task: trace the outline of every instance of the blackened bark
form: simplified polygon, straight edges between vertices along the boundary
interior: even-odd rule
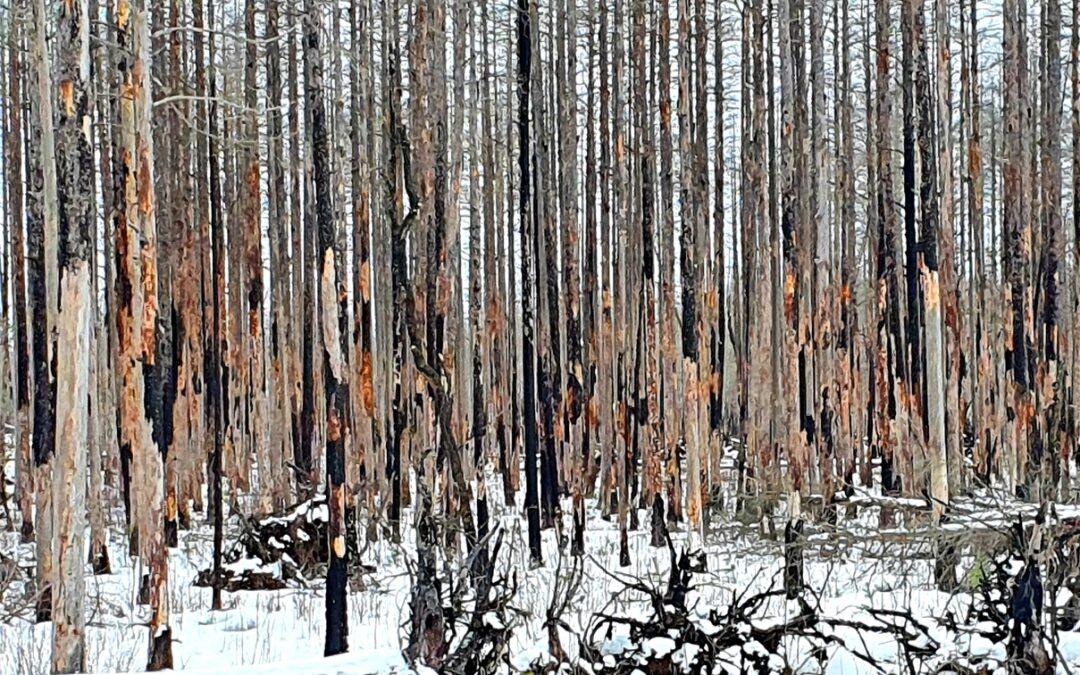
[[[532,28],[528,0],[518,0],[516,17],[517,45],[518,167],[519,177],[519,224],[522,247],[521,267],[522,345],[521,361],[523,374],[523,401],[526,491],[525,506],[528,523],[528,535],[531,559],[535,565],[542,562],[539,501],[536,467],[539,445],[536,417],[536,385],[534,343],[534,311],[532,299],[533,278],[531,268],[533,256],[528,253],[530,236],[535,236],[530,227],[530,189],[531,185],[529,117],[530,107],[530,76],[532,65]]]
[[[38,70],[37,87],[28,87],[30,102],[30,133],[28,137],[28,194],[27,233],[28,285],[33,353],[33,377],[34,389],[32,449],[36,472],[37,557],[38,589],[36,616],[38,622],[50,620],[52,608],[51,587],[53,575],[52,536],[53,505],[51,501],[52,463],[55,446],[55,371],[52,314],[55,301],[48,293],[48,257],[55,256],[55,242],[46,242],[52,221],[55,228],[56,212],[56,180],[54,160],[50,74],[45,45],[46,21],[44,3],[35,0],[31,56]]]
[[[319,317],[324,336],[323,368],[326,403],[326,450],[327,496],[329,507],[330,560],[327,573],[325,657],[348,651],[347,570],[345,535],[345,465],[342,412],[346,409],[342,381],[344,364],[340,341],[336,332],[342,307],[335,296],[336,279],[334,206],[331,185],[328,133],[323,88],[322,55],[320,49],[321,17],[314,0],[305,2],[304,37],[305,86],[311,122],[312,159],[314,167],[316,214],[321,267],[321,287]]]
[[[226,411],[227,404],[224,380],[227,376],[224,366],[225,340],[222,311],[226,278],[225,271],[224,226],[221,207],[221,183],[219,161],[217,78],[215,64],[215,42],[212,31],[215,13],[212,0],[207,1],[208,26],[211,30],[209,44],[209,102],[207,126],[209,134],[207,165],[209,171],[211,244],[212,250],[212,336],[207,351],[207,373],[210,422],[213,444],[209,458],[209,495],[213,516],[213,571],[212,610],[221,610],[223,535],[223,453],[226,428]]]

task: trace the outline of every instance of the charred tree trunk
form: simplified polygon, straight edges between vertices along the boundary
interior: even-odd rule
[[[1059,318],[1061,314],[1060,280],[1061,259],[1064,253],[1064,241],[1061,209],[1062,173],[1059,140],[1061,133],[1061,66],[1060,61],[1061,9],[1059,0],[1049,0],[1043,6],[1043,64],[1041,102],[1043,113],[1041,148],[1041,191],[1043,242],[1043,258],[1040,271],[1042,300],[1038,327],[1039,347],[1042,358],[1036,373],[1037,409],[1041,411],[1034,439],[1035,445],[1032,469],[1039,474],[1038,482],[1043,491],[1040,499],[1053,498],[1063,474],[1068,476],[1068,468],[1059,462],[1062,448],[1068,447],[1069,436],[1065,433],[1062,382],[1067,381],[1067,372],[1063,367],[1066,362],[1060,355]]]
[[[337,292],[339,271],[336,263],[334,209],[331,185],[328,129],[324,99],[323,69],[320,37],[322,20],[314,0],[306,0],[304,21],[304,54],[306,101],[310,114],[319,256],[321,262],[319,292],[319,327],[322,333],[324,352],[322,362],[325,386],[327,499],[329,506],[329,539],[330,559],[327,575],[325,657],[348,651],[347,572],[345,521],[345,484],[344,415],[347,405],[344,395],[345,361],[341,348],[340,323],[344,308]]]
[[[89,14],[87,1],[64,4],[60,17],[57,71],[59,90],[56,153],[57,167],[59,261],[62,269],[58,343],[56,348],[65,355],[58,361],[56,410],[57,426],[55,474],[52,486],[56,520],[54,550],[57,571],[53,599],[53,634],[52,667],[54,673],[78,673],[86,669],[85,643],[84,582],[87,470],[88,411],[90,364],[95,355],[92,336],[91,259],[93,216],[91,209],[94,171],[89,90],[90,55]]]
[[[211,278],[211,335],[207,351],[207,370],[209,411],[212,439],[208,465],[209,495],[213,517],[213,583],[211,610],[223,609],[221,597],[224,511],[223,492],[223,458],[225,439],[227,432],[227,404],[225,354],[227,343],[224,315],[226,273],[221,180],[219,163],[220,141],[218,122],[217,78],[215,63],[216,50],[212,30],[214,23],[214,7],[212,1],[207,1],[208,26],[211,30],[209,42],[209,101],[207,125],[209,140],[207,147],[207,166],[209,174],[210,212],[210,234],[212,258],[212,269],[207,271]]]
[[[9,83],[8,94],[12,101],[20,101],[19,105],[8,106],[8,126],[5,130],[8,164],[9,230],[11,254],[9,268],[12,272],[12,297],[14,305],[14,352],[13,363],[16,416],[14,439],[16,447],[16,496],[21,518],[20,539],[24,544],[33,541],[34,533],[33,501],[34,497],[34,469],[31,452],[31,398],[33,394],[31,375],[34,371],[34,361],[27,320],[27,296],[26,224],[23,196],[26,187],[23,150],[25,142],[23,121],[22,88],[27,85],[23,73],[23,57],[19,43],[22,32],[18,22],[13,22],[9,35],[8,54]]]
[[[521,273],[522,343],[521,361],[523,376],[523,400],[526,494],[525,499],[530,555],[534,565],[542,562],[539,501],[536,467],[539,444],[537,422],[534,340],[534,311],[532,297],[533,278],[532,271],[533,256],[529,253],[530,237],[537,234],[531,231],[530,188],[532,184],[530,166],[530,76],[532,65],[532,25],[528,0],[518,0],[516,17],[517,43],[517,72],[519,207],[519,221],[521,248]]]

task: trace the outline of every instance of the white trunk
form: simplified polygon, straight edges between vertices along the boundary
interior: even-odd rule
[[[941,310],[941,296],[938,271],[924,269],[924,287],[926,311],[926,335],[928,418],[930,433],[928,448],[933,513],[935,525],[939,522],[949,498],[946,453],[945,404],[945,364],[943,348],[943,328]]]
[[[71,673],[85,671],[85,632],[83,568],[85,561],[87,434],[91,341],[89,264],[79,259],[66,269],[62,279],[63,310],[59,317],[58,350],[65,356],[57,361],[56,452],[52,490],[55,513],[55,536],[52,543],[57,572],[52,596],[54,631],[52,654],[53,673]]]

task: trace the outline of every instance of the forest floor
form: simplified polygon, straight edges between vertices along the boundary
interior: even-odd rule
[[[1036,507],[997,500],[986,493],[957,502],[949,529],[964,541],[957,567],[961,590],[948,594],[934,590],[932,560],[918,500],[892,500],[859,491],[852,500],[858,509],[839,508],[838,526],[809,520],[806,535],[806,583],[816,615],[867,625],[882,621],[879,609],[905,616],[907,640],[898,640],[896,634],[828,624],[823,630],[831,637],[825,647],[800,635],[781,638],[769,669],[816,673],[933,672],[946,662],[1004,662],[1006,646],[980,635],[977,624],[961,631],[981,571],[974,552],[999,546],[1000,530],[1022,513],[1030,521]],[[402,652],[406,637],[414,546],[407,532],[401,545],[382,541],[366,545],[360,557],[370,570],[353,576],[348,600],[350,653],[323,661],[324,599],[321,578],[280,590],[224,593],[224,611],[210,611],[211,590],[193,585],[199,571],[211,566],[212,531],[202,524],[196,530],[179,532],[179,547],[170,551],[170,606],[175,668],[196,673],[279,674],[391,673],[408,671]],[[573,656],[599,614],[651,619],[646,595],[625,586],[640,581],[662,590],[672,565],[669,549],[650,547],[647,513],[641,511],[641,528],[629,533],[630,566],[620,567],[617,519],[605,519],[590,500],[580,585],[562,615],[561,644]],[[707,570],[696,576],[686,606],[697,625],[708,626],[710,609],[723,611],[737,598],[782,588],[784,556],[782,538],[763,535],[760,524],[742,522],[723,512],[712,513],[708,535],[692,534],[689,547],[704,552]],[[518,509],[503,508],[498,490],[492,490],[493,520],[505,533],[498,568],[518,575],[507,670],[531,673],[551,658],[545,617],[557,581],[573,570],[569,557],[561,558],[555,529],[543,531],[545,566],[530,565],[524,519]],[[130,558],[118,527],[109,536],[113,575],[93,576],[87,567],[88,665],[90,672],[142,671],[147,649],[147,608],[136,603],[138,563]],[[27,675],[49,672],[50,624],[33,624],[32,585],[34,546],[18,543],[18,532],[1,531],[0,554],[16,560],[19,570],[0,575],[0,673]],[[776,626],[799,614],[801,605],[777,593],[763,597],[752,618],[756,627]],[[1080,672],[1080,632],[1057,632],[1058,673]],[[610,662],[628,649],[627,630],[599,633],[598,655]],[[722,653],[721,672],[738,672],[744,656],[759,647],[749,641]],[[238,532],[238,520],[228,519],[225,548]],[[1057,507],[1061,520],[1080,516],[1080,509]],[[686,532],[671,535],[676,551],[687,547]],[[882,508],[893,512],[883,526]],[[122,512],[113,512],[114,521],[122,522]]]

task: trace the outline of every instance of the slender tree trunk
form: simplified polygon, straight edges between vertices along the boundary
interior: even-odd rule
[[[949,502],[947,459],[947,439],[945,427],[946,409],[945,388],[946,368],[943,332],[942,299],[938,245],[940,234],[940,205],[937,188],[937,153],[934,145],[933,110],[929,82],[927,42],[923,35],[925,10],[923,0],[913,0],[912,49],[916,50],[915,94],[919,101],[918,149],[921,169],[920,203],[921,233],[919,264],[925,319],[926,399],[929,434],[927,438],[927,466],[934,519],[939,522]],[[912,354],[913,361],[922,357],[917,354]]]
[[[562,63],[558,94],[561,174],[560,178],[562,213],[564,308],[566,321],[567,378],[563,409],[566,430],[564,436],[569,448],[569,468],[573,501],[574,549],[580,555],[583,551],[585,520],[584,500],[586,489],[586,465],[582,454],[584,389],[587,377],[582,350],[581,283],[579,277],[580,228],[578,224],[577,99],[576,83],[577,63],[577,0],[564,0],[560,20],[560,59]]]
[[[1072,0],[1072,29],[1070,37],[1070,81],[1072,98],[1071,103],[1072,159],[1074,167],[1080,166],[1080,0]],[[1077,326],[1080,322],[1075,317],[1080,316],[1080,294],[1074,290],[1074,321],[1072,341],[1073,353],[1071,361],[1072,371],[1068,380],[1072,393],[1072,401],[1074,405],[1080,389],[1080,342],[1077,338]],[[1075,244],[1080,241],[1080,200],[1073,198],[1073,271],[1080,270],[1080,247]],[[1063,465],[1068,466],[1074,457],[1072,443],[1065,443],[1062,448],[1061,457]],[[1073,440],[1077,439],[1080,416],[1074,412],[1068,430],[1069,438]],[[1072,177],[1072,195],[1080,194],[1080,172],[1074,169]],[[972,22],[975,23],[974,0],[972,0]]]
[[[347,409],[347,402],[344,398],[345,359],[341,349],[340,320],[344,309],[337,293],[339,273],[334,250],[335,238],[334,207],[330,182],[330,163],[324,92],[322,54],[320,48],[321,18],[314,0],[306,0],[304,21],[304,58],[307,105],[310,110],[319,255],[321,261],[319,295],[319,324],[323,339],[323,365],[326,405],[326,449],[327,499],[329,506],[329,540],[330,558],[327,575],[325,657],[348,651],[348,620],[346,590],[347,576],[347,550],[345,532],[345,463],[343,411]]]
[[[800,594],[803,582],[801,552],[798,540],[802,529],[801,495],[806,490],[805,479],[809,467],[806,442],[801,423],[803,372],[802,335],[806,329],[802,324],[803,292],[802,248],[801,203],[801,180],[797,174],[800,148],[795,130],[801,118],[798,112],[798,76],[795,64],[802,56],[795,52],[800,45],[793,27],[798,18],[792,7],[797,0],[780,0],[779,7],[782,115],[781,172],[782,213],[781,220],[784,260],[784,310],[787,326],[784,336],[786,381],[791,385],[786,389],[788,473],[789,506],[790,518],[785,531],[785,587],[789,598]]]
[[[354,405],[353,424],[358,465],[354,471],[360,482],[360,492],[370,508],[374,506],[374,462],[377,452],[374,446],[375,418],[374,354],[372,334],[372,285],[370,235],[369,141],[366,115],[371,115],[374,111],[367,108],[370,83],[370,56],[367,52],[363,33],[370,28],[367,3],[358,1],[350,7],[351,45],[350,71],[351,141],[351,195],[353,230],[353,315],[354,319],[353,340]]]
[[[697,234],[693,170],[694,166],[692,150],[693,132],[691,125],[691,93],[692,81],[690,19],[688,0],[679,0],[678,32],[679,38],[679,96],[678,103],[681,199],[680,222],[680,244],[681,250],[680,269],[682,289],[681,333],[683,381],[682,439],[687,452],[687,515],[691,527],[700,528],[701,524],[701,447],[698,424],[699,370],[698,358],[699,352],[697,286],[698,274]]]
[[[1024,23],[1016,0],[1007,0],[1004,5],[1003,43],[1004,57],[1004,92],[1003,96],[1004,144],[1003,170],[1004,174],[1003,228],[1008,241],[1005,257],[1005,276],[1009,298],[1009,308],[1006,329],[1005,363],[1009,396],[1008,406],[1011,411],[1006,445],[1007,460],[1012,468],[1010,481],[1018,489],[1031,487],[1025,464],[1027,439],[1032,409],[1029,405],[1030,385],[1028,374],[1028,338],[1026,317],[1028,310],[1028,266],[1030,251],[1030,227],[1026,219],[1023,148],[1024,122],[1022,87],[1026,86],[1020,50]]]
[[[31,37],[31,61],[37,66],[37,87],[28,91],[31,104],[30,147],[37,150],[28,154],[31,198],[28,208],[28,285],[32,327],[34,400],[32,447],[35,465],[37,566],[38,593],[36,618],[39,622],[50,620],[53,602],[52,593],[55,572],[52,545],[55,536],[52,492],[55,439],[55,363],[54,336],[56,296],[51,292],[50,273],[55,261],[58,208],[50,62],[46,48],[46,17],[44,0],[33,0],[33,33]]]
[[[534,313],[531,288],[533,284],[531,269],[534,256],[529,253],[531,230],[530,202],[531,170],[529,122],[530,100],[529,96],[532,64],[532,25],[528,0],[518,0],[516,21],[517,39],[517,74],[519,205],[519,221],[521,248],[521,270],[522,346],[521,359],[523,375],[523,394],[526,495],[525,499],[530,555],[534,565],[542,562],[539,501],[536,467],[539,446],[536,419],[537,407],[535,397]]]
[[[1045,499],[1055,495],[1062,471],[1058,458],[1069,439],[1063,432],[1064,411],[1061,407],[1064,359],[1060,358],[1059,320],[1062,304],[1059,287],[1060,265],[1064,252],[1064,243],[1061,207],[1061,189],[1062,175],[1059,141],[1061,134],[1061,78],[1060,61],[1061,9],[1059,0],[1049,0],[1043,7],[1043,61],[1046,66],[1041,78],[1043,119],[1041,146],[1043,257],[1041,268],[1042,300],[1038,329],[1042,359],[1037,371],[1036,384],[1037,409],[1041,411],[1035,443],[1042,445],[1035,470],[1039,472]]]
[[[288,501],[289,493],[286,466],[293,456],[291,428],[291,392],[292,353],[287,338],[289,334],[287,309],[290,293],[289,273],[287,265],[291,228],[297,225],[290,217],[287,201],[283,151],[285,138],[281,111],[282,97],[280,38],[280,10],[278,0],[269,0],[266,4],[266,80],[268,221],[269,225],[267,238],[270,250],[270,329],[267,342],[269,355],[266,392],[269,399],[268,436],[270,468],[267,478],[272,484],[270,488],[274,509],[280,509]]]
[[[23,146],[26,141],[23,130],[23,105],[9,106],[9,126],[5,130],[5,140],[8,144],[9,181],[8,186],[11,260],[14,312],[14,360],[16,419],[14,439],[16,446],[16,492],[21,518],[20,538],[23,543],[33,542],[34,534],[33,500],[34,496],[34,470],[31,451],[31,397],[33,392],[31,375],[35,372],[31,340],[27,320],[27,297],[26,223],[23,196],[25,185]],[[12,101],[23,101],[22,89],[24,85],[23,57],[19,42],[23,32],[21,26],[26,21],[14,21],[9,36],[9,94]]]
[[[74,673],[86,670],[83,566],[85,562],[88,414],[90,365],[94,352],[92,328],[91,276],[93,158],[89,88],[90,56],[89,14],[87,1],[64,4],[60,17],[57,71],[59,92],[56,152],[58,181],[60,263],[62,268],[58,348],[65,356],[57,362],[57,429],[55,474],[52,485],[56,522],[53,546],[57,570],[52,612],[53,625],[52,668],[54,673]]]

